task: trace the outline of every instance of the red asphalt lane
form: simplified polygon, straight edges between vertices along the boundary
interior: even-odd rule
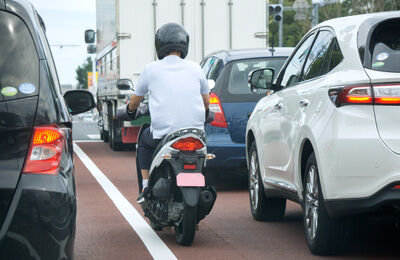
[[[301,207],[294,203],[288,202],[285,218],[280,222],[271,223],[255,221],[251,216],[247,189],[230,188],[218,189],[218,197],[215,205],[210,215],[200,222],[200,228],[191,247],[183,247],[176,244],[173,228],[169,230],[157,231],[157,233],[178,259],[316,259],[320,258],[310,253],[305,242],[302,221]],[[75,156],[75,163],[78,203],[78,214],[75,244],[75,259],[151,259],[151,256],[140,239],[81,161]],[[136,202],[138,191],[135,161],[135,152],[113,152],[106,143],[78,143],[79,146],[129,201],[144,218],[143,213],[140,207]],[[366,235],[354,242],[354,246],[347,255],[333,258],[338,259],[399,259],[399,232],[382,233],[378,231]]]

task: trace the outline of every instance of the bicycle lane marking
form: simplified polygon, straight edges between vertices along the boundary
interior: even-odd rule
[[[173,253],[136,210],[114,185],[76,143],[74,143],[74,152],[79,158],[106,193],[123,216],[140,238],[154,259],[177,259]]]

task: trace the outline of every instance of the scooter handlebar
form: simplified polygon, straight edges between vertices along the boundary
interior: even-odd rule
[[[149,110],[148,103],[146,102],[142,103],[141,103],[137,109],[131,112],[128,109],[128,104],[126,105],[119,106],[116,112],[116,119],[123,121],[128,121],[135,120],[141,117],[149,114]]]
[[[129,112],[128,107],[128,103],[127,105],[123,105],[117,108],[116,115],[116,119],[123,121],[130,121],[136,119],[134,118],[137,111]]]
[[[137,109],[131,112],[128,109],[128,105],[129,104],[118,107],[116,114],[116,119],[124,121],[128,121],[135,120],[143,116],[149,115],[150,113],[149,109],[148,102],[143,102],[145,103],[141,103]],[[215,113],[207,109],[206,112],[205,119],[205,123],[209,123],[213,121],[215,117]]]

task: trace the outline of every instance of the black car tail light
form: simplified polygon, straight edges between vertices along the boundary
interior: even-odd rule
[[[26,158],[23,173],[44,174],[48,174],[52,175],[57,174],[60,164],[64,143],[64,139],[65,135],[64,131],[55,125],[50,125],[46,126],[40,126],[34,128],[33,137],[30,146],[29,151]]]

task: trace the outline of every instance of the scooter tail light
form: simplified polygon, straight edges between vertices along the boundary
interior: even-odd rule
[[[222,107],[221,103],[218,97],[215,93],[211,93],[210,96],[210,101],[209,110],[215,113],[214,120],[209,124],[216,127],[227,128],[227,124],[224,113]]]
[[[197,168],[196,164],[184,164],[184,170],[193,170]]]
[[[30,146],[25,162],[24,168],[22,173],[41,174],[46,174],[53,175],[57,174],[60,164],[64,143],[64,139],[65,135],[62,129],[60,129],[55,125],[49,125],[47,126],[42,126],[34,128],[32,140]]]
[[[171,147],[178,150],[183,151],[195,151],[200,149],[204,147],[203,143],[198,139],[192,137],[188,137],[179,140],[173,143]]]

